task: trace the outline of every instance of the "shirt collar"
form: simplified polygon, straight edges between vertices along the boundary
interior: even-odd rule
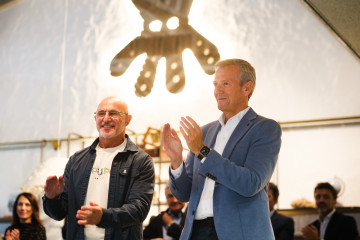
[[[243,117],[248,111],[250,109],[249,105],[248,107],[242,110],[238,113],[229,119],[228,120],[227,122],[232,121],[240,122],[240,121]],[[218,120],[222,126],[222,128],[225,124],[224,122],[225,118],[225,114],[223,113],[222,113]]]
[[[98,143],[97,147],[96,145],[96,150],[100,150],[100,149],[105,152],[112,152],[114,151],[123,152],[126,146],[127,142],[127,138],[125,138],[125,140],[119,145],[112,148],[101,148]]]
[[[181,218],[183,214],[182,209],[179,213],[178,216],[176,216],[169,210],[171,209],[167,209],[167,213],[174,219]]]
[[[274,210],[270,211],[270,217],[272,217],[275,211],[275,208]]]
[[[329,221],[329,220],[332,216],[336,210],[335,208],[325,216],[324,221]],[[321,219],[319,218],[320,223],[321,221]]]

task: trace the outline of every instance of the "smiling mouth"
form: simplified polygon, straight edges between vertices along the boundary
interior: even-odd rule
[[[105,128],[113,128],[114,126],[114,124],[104,123],[100,125],[102,126],[100,127]]]
[[[218,101],[227,99],[226,98],[226,96],[218,95],[217,94],[216,99]]]

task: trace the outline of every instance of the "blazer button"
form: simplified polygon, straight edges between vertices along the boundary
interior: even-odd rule
[[[195,215],[195,211],[193,209],[192,211],[192,215]]]

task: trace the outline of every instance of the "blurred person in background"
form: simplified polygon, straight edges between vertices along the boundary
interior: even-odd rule
[[[294,238],[294,221],[292,218],[279,214],[274,208],[274,207],[278,202],[279,192],[278,187],[274,183],[270,182],[268,188],[268,193],[269,205],[271,221],[274,232],[275,238],[277,240],[293,240]]]
[[[358,239],[358,234],[357,225],[355,220],[352,216],[348,216],[343,214],[336,211],[337,195],[338,194],[334,187],[328,182],[322,182],[317,184],[314,191],[314,196],[316,204],[316,207],[319,213],[319,218],[310,224],[305,226],[301,229],[302,237],[307,240],[354,240]]]
[[[10,227],[5,230],[5,240],[46,240],[46,231],[39,216],[39,206],[38,202],[36,198],[33,194],[27,192],[23,192],[17,196],[13,206],[13,212],[12,223]]]
[[[165,194],[167,202],[168,208],[167,210],[162,212],[157,216],[152,217],[150,220],[149,225],[145,227],[143,234],[145,240],[176,240],[180,238],[181,232],[183,228],[186,216],[186,213],[182,212],[183,206],[184,208],[185,203],[179,201],[171,192],[168,185],[165,189]]]

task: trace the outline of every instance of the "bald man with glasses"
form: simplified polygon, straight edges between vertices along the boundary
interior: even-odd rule
[[[107,97],[100,102],[94,117],[99,136],[90,146],[72,155],[67,164],[63,176],[49,176],[46,181],[43,202],[44,210],[47,215],[56,220],[61,220],[67,217],[66,240],[77,239],[142,239],[142,223],[145,219],[149,211],[154,190],[154,182],[155,176],[152,158],[145,152],[131,141],[125,131],[132,118],[128,111],[126,103],[115,97]]]

